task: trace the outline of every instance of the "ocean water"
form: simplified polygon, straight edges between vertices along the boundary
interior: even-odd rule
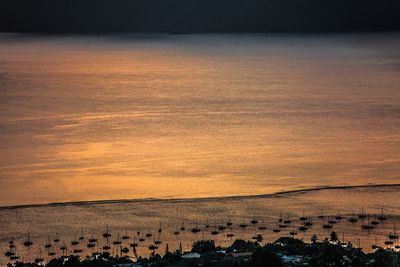
[[[95,36],[57,36],[14,34],[0,34],[0,206],[9,206],[57,202],[138,199],[131,201],[36,206],[0,209],[0,265],[9,262],[3,255],[11,237],[15,238],[18,254],[26,260],[33,260],[41,251],[48,258],[43,244],[58,233],[72,252],[71,242],[83,230],[86,240],[78,245],[84,249],[88,237],[92,235],[99,238],[108,224],[113,234],[113,240],[127,232],[132,237],[140,228],[142,234],[149,231],[155,233],[161,222],[162,230],[160,253],[167,242],[172,250],[182,242],[185,250],[197,238],[213,238],[224,246],[232,241],[225,235],[230,230],[237,237],[248,239],[258,232],[257,227],[239,230],[237,224],[256,218],[268,227],[263,237],[269,242],[279,236],[271,233],[279,216],[298,217],[305,213],[315,221],[315,229],[299,236],[307,241],[313,232],[324,238],[330,233],[321,229],[322,220],[317,218],[321,212],[333,215],[340,213],[347,217],[364,209],[373,216],[384,208],[389,220],[369,233],[360,230],[361,223],[354,225],[344,222],[334,227],[342,237],[368,249],[373,242],[382,244],[390,230],[399,223],[398,185],[400,180],[400,36],[397,32],[373,34],[289,35],[178,35],[144,34]],[[227,218],[232,218],[235,227],[215,237],[207,230],[195,235],[188,232],[175,236],[171,233],[185,221],[189,230],[197,221],[202,230],[207,222],[213,227],[226,222]],[[337,186],[350,186],[345,189],[307,191],[282,195],[273,193],[292,190]],[[28,250],[21,245],[29,231],[35,245]],[[151,237],[138,247],[140,255],[147,255]],[[351,187],[359,185],[377,185],[393,183],[392,187]],[[59,244],[52,244],[55,250],[60,256]],[[258,197],[242,196],[268,194]]]
[[[355,246],[361,246],[365,252],[370,252],[372,244],[383,246],[393,228],[400,229],[400,205],[398,201],[400,194],[399,186],[378,187],[361,187],[335,188],[279,194],[269,194],[260,196],[199,199],[175,199],[165,200],[153,199],[130,201],[48,205],[17,208],[0,209],[0,249],[0,265],[4,265],[11,261],[3,255],[7,250],[9,241],[14,240],[17,253],[23,261],[32,261],[41,254],[46,261],[64,254],[60,248],[64,243],[67,248],[65,255],[75,254],[84,257],[94,252],[102,252],[107,240],[102,237],[107,225],[111,236],[108,243],[112,248],[109,252],[115,255],[120,255],[120,249],[127,246],[130,250],[126,255],[136,259],[133,250],[129,247],[130,243],[138,243],[136,255],[148,257],[151,251],[147,248],[156,240],[162,241],[155,252],[164,255],[167,243],[170,251],[175,251],[181,244],[184,251],[189,251],[193,242],[202,239],[213,239],[217,245],[228,246],[236,239],[250,240],[258,234],[262,234],[264,243],[274,241],[280,237],[289,235],[292,230],[297,232],[296,238],[309,242],[312,235],[316,234],[319,240],[329,238],[331,231],[335,231],[343,242],[350,242]],[[362,229],[362,225],[377,219],[383,211],[387,219],[368,231]],[[300,232],[297,228],[303,224],[298,218],[305,215],[313,224],[307,232]],[[272,229],[278,228],[278,218],[293,220],[290,226],[275,234]],[[354,212],[356,216],[361,213],[369,214],[367,218],[351,224],[348,220]],[[329,230],[321,226],[338,215],[343,218]],[[219,225],[225,225],[229,220],[233,225],[216,235],[211,234]],[[87,249],[88,239],[93,237],[99,239],[96,247]],[[22,245],[27,238],[28,232],[34,244],[29,248]],[[83,235],[85,239],[74,245],[70,244],[73,240],[77,240]],[[202,231],[195,234],[190,230],[197,226]],[[52,249],[46,249],[47,239],[51,241]],[[250,223],[254,218],[259,222],[254,226]],[[121,240],[121,245],[112,245],[116,240]],[[238,226],[244,223],[249,226],[244,229]],[[57,237],[61,240],[58,244],[52,241]],[[82,249],[82,253],[74,253],[74,249]],[[48,256],[49,251],[55,252],[56,256]],[[126,240],[120,239],[127,234],[130,238]],[[144,237],[148,233],[152,233],[153,237]],[[139,238],[145,238],[144,242],[139,242]],[[185,232],[179,229],[185,225]],[[257,229],[264,225],[265,230]],[[157,232],[161,226],[162,233]],[[227,234],[235,234],[229,238]],[[179,231],[178,236],[173,233]],[[325,217],[319,218],[322,213]]]
[[[396,33],[372,34],[293,35],[175,35],[147,34],[92,36],[49,36],[6,34],[0,36],[0,206],[8,205],[106,199],[205,197],[272,193],[287,190],[325,186],[399,183],[400,178],[400,35]]]

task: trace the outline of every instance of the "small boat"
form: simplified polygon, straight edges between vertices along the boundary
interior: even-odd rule
[[[364,230],[371,230],[375,227],[372,225],[371,226],[369,214],[368,216],[368,220],[367,224],[364,224],[360,227]]]
[[[381,213],[378,217],[378,220],[383,221],[385,221],[387,219],[385,215],[384,216],[383,208],[381,208]]]
[[[378,245],[374,244],[370,247],[373,249],[377,249],[382,248]]]
[[[393,228],[393,232],[390,232],[388,236],[390,240],[395,240],[399,239],[399,236],[396,230],[395,225]]]
[[[106,225],[106,230],[103,234],[104,239],[105,238],[107,238],[111,237],[111,233],[109,232],[108,225]]]
[[[281,229],[278,227],[280,226],[274,228],[271,230],[275,233],[281,232]]]
[[[284,220],[283,223],[286,224],[290,224],[293,222],[290,220]]]
[[[146,237],[152,237],[152,234],[149,230],[146,234]]]
[[[381,246],[377,245],[377,239],[375,236],[375,243],[370,247],[373,249],[379,249],[380,247]]]
[[[370,224],[364,224],[364,226],[363,224],[361,228],[364,230],[371,230],[375,227]]]
[[[335,224],[338,222],[332,218],[331,217],[328,221],[329,224]]]
[[[267,229],[265,225],[263,223],[257,228],[260,230],[266,230]]]
[[[307,216],[306,218],[305,213],[303,210],[303,214],[299,219],[300,221],[304,221],[307,220]]]
[[[308,220],[304,222],[304,225],[308,227],[310,227],[314,224],[313,223],[309,217]]]
[[[129,253],[129,248],[125,247],[121,249],[121,252],[125,254]]]
[[[241,228],[246,228],[248,225],[246,223],[242,223],[238,226]]]
[[[218,228],[218,230],[222,231],[226,229],[226,226],[224,225],[219,225]]]
[[[10,248],[14,248],[15,247],[14,240],[12,237],[9,242],[9,246]]]
[[[234,234],[233,233],[229,233],[228,232],[227,237],[230,238],[234,237]]]
[[[77,254],[82,253],[82,249],[74,249],[73,252],[75,254]]]
[[[211,235],[218,235],[219,233],[219,231],[215,230],[211,232]]]
[[[56,243],[60,242],[59,234],[57,233],[56,232],[56,236],[53,240],[54,243]]]
[[[138,246],[138,242],[137,244],[136,239],[134,236],[133,241],[130,245],[130,247],[134,248]]]
[[[15,260],[19,260],[20,258],[17,253],[15,245],[12,247],[10,247],[10,251],[8,251],[5,253],[7,257],[7,254],[11,254],[8,256],[12,261]],[[13,243],[11,244],[10,245],[10,246],[14,244]],[[8,252],[10,253],[7,253]]]
[[[96,244],[91,242],[90,241],[87,245],[88,248],[92,248],[96,246]]]
[[[122,239],[124,240],[128,240],[130,238],[126,229],[124,236],[123,234]]]
[[[52,247],[48,252],[48,256],[55,256],[56,254],[54,250],[53,249]]]
[[[74,246],[79,244],[79,242],[76,238],[75,236],[75,239],[71,241],[71,245],[75,245]]]
[[[157,233],[161,233],[162,232],[161,221],[159,227],[157,231],[159,232]]]
[[[175,235],[179,235],[180,234],[180,230],[178,225],[177,227],[173,234]]]
[[[4,255],[7,257],[10,257],[14,255],[14,251],[13,250],[10,250],[6,251]]]
[[[332,225],[330,224],[323,224],[322,228],[327,229],[331,229],[332,227]]]
[[[383,243],[386,245],[392,245],[395,243],[391,240],[387,240]]]
[[[362,207],[361,213],[358,214],[358,218],[363,219],[367,217],[367,215],[365,213],[363,208]]]
[[[379,225],[380,224],[379,220],[377,220],[376,214],[374,217],[374,220],[371,221],[371,224],[374,225]]]
[[[11,256],[10,255],[10,260],[18,260],[21,258],[16,254]]]
[[[351,218],[350,217],[348,221],[352,223],[354,223],[358,221],[357,217],[355,215],[353,211],[353,214]]]
[[[33,245],[33,241],[31,240],[29,232],[28,231],[28,236],[27,240],[24,241],[23,245],[28,247],[32,245]]]
[[[370,224],[364,224],[363,226],[362,224],[362,229],[367,230],[371,230],[375,227]]]
[[[113,240],[113,245],[121,245],[122,243],[121,239],[119,235],[120,234],[117,234],[117,238],[114,242]]]
[[[349,222],[354,223],[358,221],[358,219],[354,217],[353,217],[349,219]]]
[[[290,218],[289,213],[286,218],[286,219],[283,220],[283,223],[286,224],[291,224],[292,222],[292,220]]]
[[[300,226],[298,229],[298,230],[303,232],[308,230],[308,228],[307,227],[303,225],[304,226]]]
[[[182,225],[180,229],[181,231],[185,231],[185,228],[186,230],[184,219],[182,222]]]
[[[95,239],[93,236],[93,234],[92,234],[90,239],[89,240],[90,243],[96,243],[98,241],[96,237]]]
[[[67,250],[67,248],[65,243],[64,241],[63,245],[60,246],[60,249],[63,251]]]
[[[34,261],[36,262],[34,263],[42,263],[44,260],[42,251],[40,249],[39,253],[40,254],[36,257]]]
[[[49,238],[48,236],[47,241],[45,245],[46,250],[47,249],[52,247],[50,239],[50,236]]]
[[[254,216],[253,221],[252,219],[250,223],[254,225],[258,223],[258,222]]]
[[[380,224],[379,221],[376,221],[375,220],[371,221],[372,226],[373,225],[377,225]]]
[[[151,246],[150,244],[149,248],[148,246],[149,250],[153,250],[153,251],[159,248],[157,246],[152,244]]]
[[[342,246],[346,246],[347,244],[345,242],[345,235],[346,234],[342,233],[342,241],[338,243],[338,244]]]
[[[84,240],[85,239],[83,231],[83,228],[81,228],[81,237],[80,235],[79,240]]]
[[[192,227],[192,231],[191,229],[192,233],[195,233],[193,234],[197,233],[201,231],[200,228],[194,227],[193,229]]]
[[[201,231],[199,227],[198,229],[198,225],[196,220],[195,225],[191,230],[192,233],[197,233]]]
[[[325,218],[325,214],[324,216],[322,209],[321,212],[319,216],[317,217],[321,219]]]

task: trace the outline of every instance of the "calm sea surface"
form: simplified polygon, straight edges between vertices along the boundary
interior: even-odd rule
[[[308,35],[147,35],[83,36],[44,36],[1,34],[0,42],[0,205],[107,199],[198,197],[258,194],[326,185],[346,185],[400,182],[400,34]]]
[[[318,35],[160,35],[156,34],[93,36],[49,36],[0,34],[0,206],[40,203],[90,200],[155,198],[160,199],[252,195],[323,186],[382,184],[400,184],[400,33],[383,33],[378,34]],[[306,210],[315,216],[323,210],[336,214],[340,210],[348,215],[365,207],[372,213],[378,213],[383,206],[393,220],[371,235],[360,242],[369,246],[376,236],[381,244],[397,218],[400,208],[393,199],[398,199],[398,187],[383,189],[379,187],[362,190],[318,191],[289,197],[222,199],[211,201],[191,200],[187,202],[162,201],[88,205],[82,206],[51,206],[0,210],[2,256],[7,242],[13,236],[18,242],[19,254],[29,259],[37,256],[47,237],[58,232],[67,245],[83,227],[86,238],[92,234],[99,236],[108,223],[114,234],[129,231],[132,236],[140,226],[145,231],[155,230],[160,222],[170,233],[186,220],[191,228],[196,220],[203,225],[209,220],[214,225],[231,216],[238,223],[256,217],[268,223],[269,233],[280,213],[296,217]],[[181,239],[187,247],[195,238],[188,233],[186,238],[164,237],[175,249]],[[20,247],[28,231],[40,246],[27,250]],[[361,225],[352,227],[342,224],[356,243]],[[249,238],[256,233],[255,228],[237,234]],[[149,252],[144,244],[139,250]],[[220,242],[231,241],[221,236]],[[2,258],[0,264],[8,261]]]

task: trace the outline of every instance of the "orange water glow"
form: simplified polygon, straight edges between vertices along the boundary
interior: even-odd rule
[[[91,37],[32,37],[4,34],[0,38],[0,150],[0,205],[107,199],[199,197],[259,194],[320,186],[396,183],[400,181],[400,111],[399,34],[368,35],[323,36],[271,35],[221,35],[169,36],[162,35]]]

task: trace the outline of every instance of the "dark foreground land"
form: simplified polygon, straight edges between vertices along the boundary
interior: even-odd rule
[[[135,263],[129,257],[114,257],[106,253],[95,255],[81,259],[75,255],[67,257],[54,259],[44,265],[50,267],[62,266],[113,267],[142,267],[152,266],[187,267],[198,266],[231,267],[306,266],[324,267],[325,266],[366,266],[383,267],[400,266],[400,253],[394,249],[385,249],[378,247],[371,253],[365,253],[360,249],[355,247],[350,243],[344,244],[339,242],[336,233],[332,232],[330,240],[318,241],[316,236],[313,237],[310,243],[306,243],[301,240],[290,237],[283,237],[272,243],[261,245],[262,237],[258,236],[255,241],[249,241],[237,240],[228,248],[216,247],[213,241],[209,240],[205,240],[199,241],[193,244],[191,252],[183,253],[181,251],[169,252],[167,247],[164,256],[153,253],[150,258],[140,258]],[[16,263],[8,266],[45,266],[37,263]]]

